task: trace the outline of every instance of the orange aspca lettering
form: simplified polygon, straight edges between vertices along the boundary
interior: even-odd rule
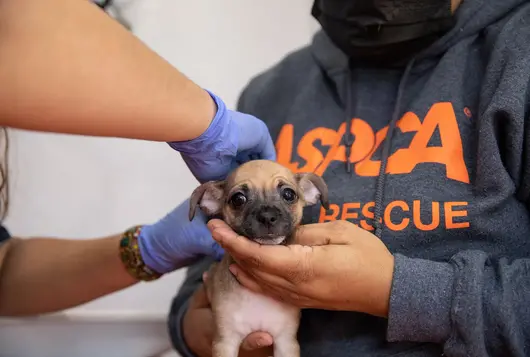
[[[373,220],[374,218],[374,214],[373,210],[375,206],[375,202],[369,202],[362,206],[362,215],[368,219],[366,220],[362,220],[360,221],[360,225],[363,229],[371,231],[374,230],[374,227],[368,223],[369,220]],[[381,218],[379,221],[381,222]]]
[[[354,203],[345,203],[342,207],[342,209],[341,220],[356,219],[358,218],[358,213],[356,210],[360,208],[360,203],[356,202],[352,202]]]
[[[439,202],[431,202],[431,206],[432,218],[430,223],[424,224],[421,220],[421,204],[419,200],[413,200],[413,219],[414,223],[420,230],[425,231],[430,231],[435,229],[438,227],[440,220],[440,213],[439,209],[440,205]],[[447,214],[447,208],[446,210],[446,216]]]
[[[396,200],[389,203],[384,207],[383,216],[381,222],[389,229],[393,231],[402,231],[408,228],[414,228],[421,231],[431,231],[438,228],[449,229],[459,229],[468,228],[470,225],[467,214],[467,202],[432,202],[429,204],[422,203],[418,200],[415,200],[410,203],[402,200]],[[374,229],[371,223],[374,217],[374,201],[365,203],[359,202],[349,202],[341,204],[330,204],[328,211],[321,207],[319,219],[319,223],[337,220],[347,220],[355,224],[368,231],[373,231]],[[421,221],[424,216],[425,222]],[[443,210],[439,207],[443,206]]]
[[[328,221],[333,221],[337,220],[338,215],[340,211],[340,207],[336,204],[330,204],[329,206],[329,210],[331,210],[331,213],[327,213],[325,209],[322,206],[320,212],[319,221],[320,223]]]
[[[403,201],[393,201],[388,204],[385,209],[384,214],[384,222],[391,230],[396,231],[400,231],[406,228],[410,222],[410,218],[402,218],[400,222],[396,223],[392,222],[391,218],[391,214],[394,207],[398,207],[404,212],[410,211],[408,205]]]
[[[291,124],[285,124],[282,128],[278,136],[275,147],[277,154],[277,162],[285,166],[293,171],[298,171],[298,164],[294,163],[291,163],[290,158],[293,150],[293,146],[294,126]]]
[[[355,138],[349,158],[346,158],[346,150],[341,140],[347,128],[344,122],[337,130],[321,127],[316,128],[304,134],[296,146],[297,155],[306,163],[300,168],[298,163],[292,161],[292,155],[294,151],[294,127],[291,123],[284,125],[277,139],[276,146],[278,157],[278,162],[297,172],[313,172],[322,176],[333,161],[347,161],[355,163],[355,173],[360,176],[373,177],[378,175],[381,164],[380,160],[373,160],[373,155],[385,140],[388,130],[388,125],[375,133],[369,124],[361,119],[355,117],[350,124],[351,132]],[[422,122],[417,115],[411,112],[406,113],[396,124],[398,129],[403,133],[415,133],[409,147],[398,150],[389,157],[386,170],[386,174],[410,174],[420,163],[437,163],[445,166],[447,178],[469,184],[469,175],[464,160],[463,146],[455,113],[452,104],[447,102],[433,104]],[[441,145],[436,147],[428,145],[436,130],[439,134]],[[316,142],[329,148],[325,155],[315,146]]]
[[[444,206],[445,212],[445,224],[448,229],[467,228],[469,227],[469,222],[463,221],[465,222],[454,222],[455,217],[467,217],[467,210],[456,211],[454,208],[456,206],[467,206],[467,202],[445,202]]]

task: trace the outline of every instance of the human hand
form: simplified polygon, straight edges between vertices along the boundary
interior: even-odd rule
[[[198,258],[202,256],[212,256],[219,261],[224,253],[223,249],[212,239],[211,234],[206,225],[207,219],[205,215],[201,212],[197,212],[193,220],[189,221],[189,199],[182,203],[160,220],[153,224],[143,226],[138,237],[138,242],[142,258],[147,266],[161,274],[166,273],[190,264]]]
[[[183,318],[183,336],[189,349],[198,357],[210,357],[212,354],[212,343],[214,331],[214,322],[207,290],[208,284],[205,283],[200,285],[191,298],[186,312]],[[242,344],[238,357],[267,357],[272,355],[272,347],[273,339],[269,334],[262,332],[255,332],[246,337]]]
[[[225,103],[213,93],[208,92],[217,104],[217,112],[209,127],[202,135],[195,139],[183,142],[170,142],[169,145],[174,149],[180,152],[186,164],[195,177],[202,183],[213,180],[224,180],[228,173],[244,162],[254,159],[276,160],[276,154],[273,142],[266,124],[253,116],[226,109]]]
[[[233,256],[237,263],[229,268],[241,284],[251,290],[265,294],[302,308],[315,308],[320,309],[362,312],[378,316],[387,316],[394,265],[394,258],[383,243],[373,234],[347,221],[338,221],[300,226],[295,235],[295,244],[287,246],[260,245],[235,233],[223,221],[213,220],[208,224],[214,239],[218,241],[223,248]]]

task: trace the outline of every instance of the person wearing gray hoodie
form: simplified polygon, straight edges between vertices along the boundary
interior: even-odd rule
[[[312,223],[334,244],[338,230],[326,232],[329,222],[342,221],[343,232],[353,232],[350,245],[356,248],[373,277],[385,271],[376,260],[371,266],[372,248],[391,253],[391,274],[386,298],[372,294],[373,290],[352,290],[351,286],[375,286],[375,278],[361,285],[362,271],[349,271],[349,263],[339,256],[329,256],[327,269],[343,280],[336,294],[351,290],[351,300],[363,301],[350,310],[342,305],[299,303],[304,307],[298,336],[302,356],[530,356],[530,121],[530,2],[525,0],[315,1],[312,13],[322,26],[308,46],[293,52],[270,69],[252,79],[242,93],[237,109],[265,120],[276,143],[278,161],[296,172],[313,172],[323,177],[329,186],[329,208],[307,207],[304,223]],[[213,261],[207,257],[189,268],[185,282],[174,299],[169,316],[169,331],[175,348],[183,357],[199,354],[190,346],[196,337],[183,320],[197,308],[190,296],[202,285],[201,276]],[[252,288],[252,279],[262,283],[270,262],[281,254],[267,254],[236,240],[216,237],[227,251],[241,253],[240,282]],[[255,270],[241,255],[245,248],[248,255],[261,254],[261,267]],[[317,295],[327,293],[322,278],[305,281]],[[289,299],[282,289],[272,284],[263,291]],[[365,307],[375,302],[386,304],[380,314]],[[361,243],[377,238],[383,248],[372,242],[361,247]],[[285,253],[285,247],[270,247],[272,252]],[[300,297],[302,290],[293,284],[294,296]]]

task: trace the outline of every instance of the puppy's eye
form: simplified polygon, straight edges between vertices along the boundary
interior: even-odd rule
[[[247,199],[245,195],[243,193],[239,192],[231,196],[230,200],[230,204],[235,208],[239,208],[243,206],[247,201]]]
[[[290,188],[285,188],[281,191],[281,195],[284,200],[289,203],[291,203],[295,201],[297,197],[297,196],[294,190]]]

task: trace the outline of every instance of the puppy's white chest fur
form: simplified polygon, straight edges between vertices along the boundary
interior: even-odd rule
[[[215,325],[215,331],[213,345],[213,357],[237,357],[241,342],[250,334],[254,332],[267,332],[274,338],[274,357],[299,357],[299,345],[297,341],[297,334],[300,317],[300,309],[294,306],[283,303],[267,296],[255,293],[240,285],[228,269],[231,259],[226,255],[221,262],[210,269],[208,289],[211,296],[211,302]]]
[[[221,321],[223,328],[229,329],[240,335],[242,339],[251,333],[257,331],[263,331],[267,332],[273,336],[280,336],[285,333],[291,334],[293,330],[297,331],[299,315],[299,309],[268,297],[251,291],[240,285],[236,285],[230,292],[229,291],[220,303],[219,309],[223,311]]]

